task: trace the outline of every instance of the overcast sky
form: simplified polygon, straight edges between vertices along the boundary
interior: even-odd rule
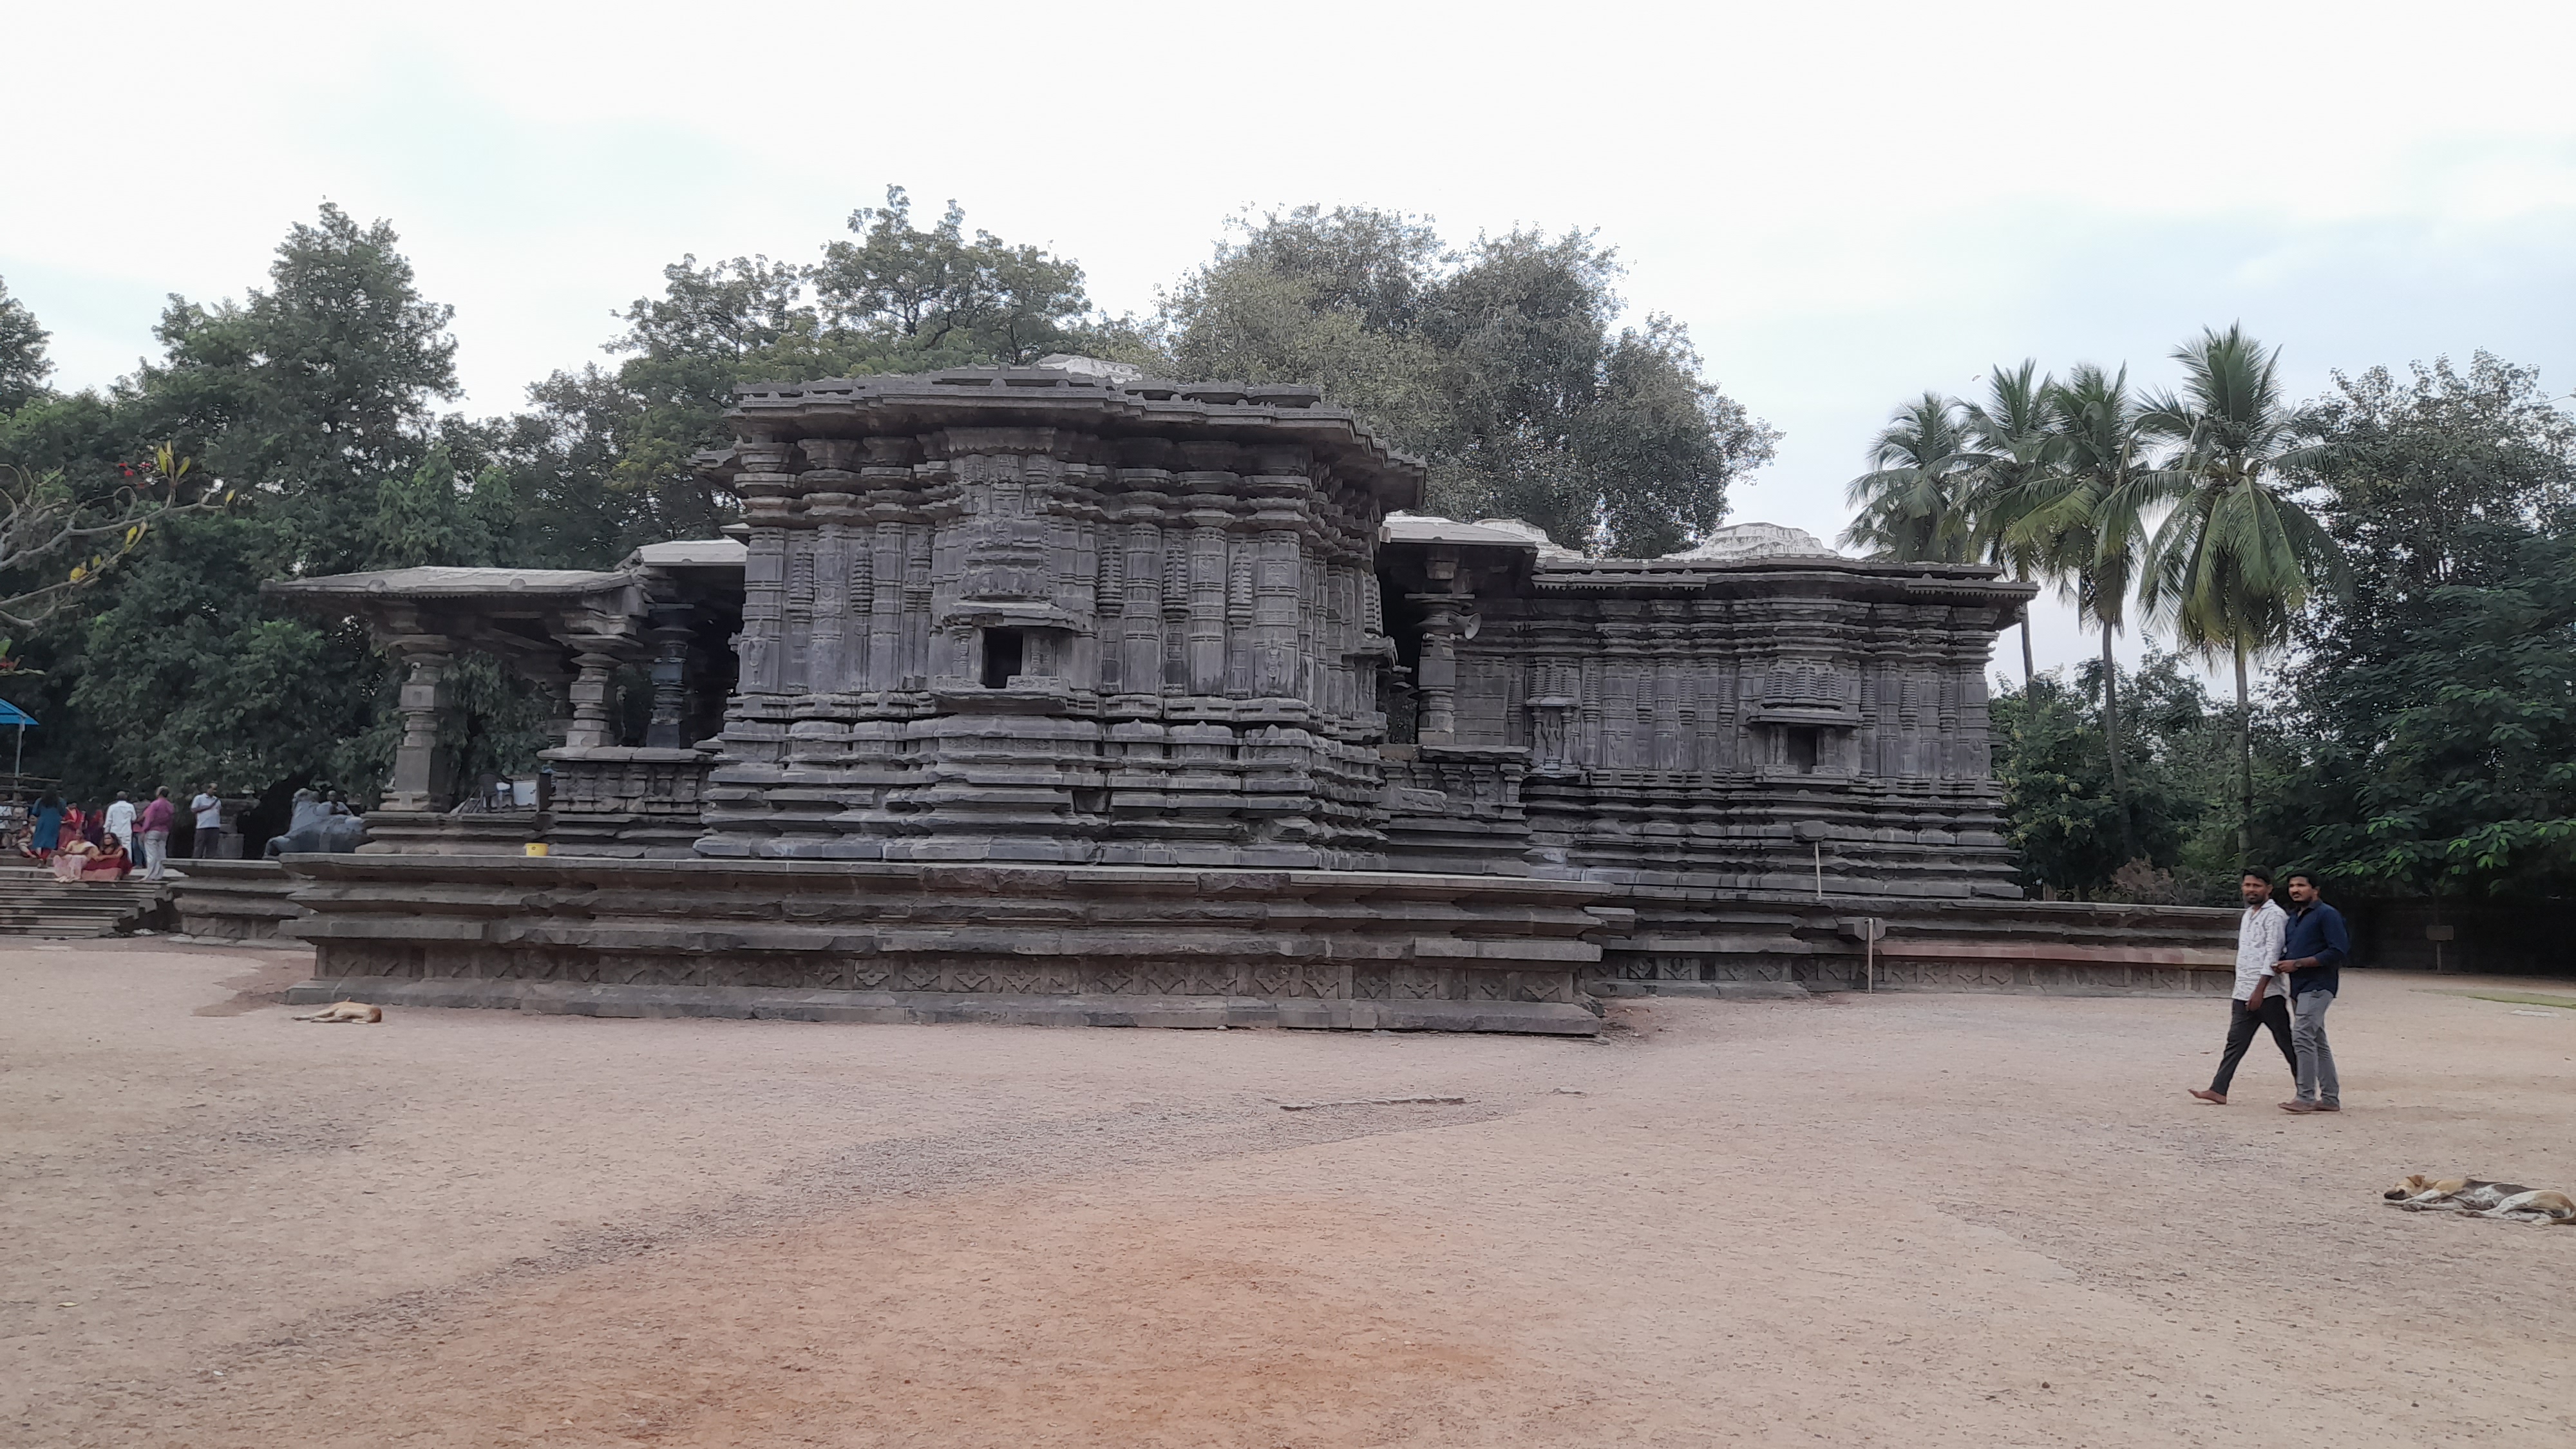
[[[806,258],[894,182],[929,209],[957,197],[970,223],[1080,260],[1099,304],[1142,313],[1242,207],[1322,201],[1426,212],[1454,240],[1520,225],[1594,228],[1626,258],[1630,304],[1687,322],[1717,383],[1786,433],[1778,461],[1736,492],[1732,517],[1836,532],[1869,436],[1897,403],[1928,388],[1970,393],[1995,361],[2127,363],[2147,383],[2171,380],[2170,348],[2205,325],[2237,321],[2278,344],[2302,395],[2328,387],[2329,372],[2488,350],[2576,385],[2575,5],[2374,3],[1498,5],[669,5],[616,5],[260,6],[18,6],[8,19],[10,156],[0,190],[0,275],[52,331],[59,385],[98,385],[134,367],[165,293],[209,300],[260,282],[275,243],[323,199],[396,223],[428,296],[452,304],[470,411],[510,410],[533,379],[595,357],[624,306],[681,254]],[[2042,667],[2089,652],[2060,608],[2040,621]]]

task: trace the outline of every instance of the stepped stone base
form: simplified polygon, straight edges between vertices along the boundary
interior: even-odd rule
[[[185,861],[185,876],[168,881],[176,931],[191,937],[214,941],[279,939],[286,924],[307,914],[289,898],[293,883],[282,866],[272,860],[222,861]]]
[[[157,922],[164,897],[164,882],[147,882],[137,873],[117,882],[99,881],[59,882],[47,868],[11,863],[0,865],[0,935],[46,938],[82,938],[111,936]]]
[[[1515,1002],[1274,1000],[1259,997],[945,992],[809,991],[764,987],[682,987],[438,978],[352,977],[310,981],[289,989],[287,1000],[297,1005],[353,1000],[384,1005],[515,1009],[537,1013],[629,1018],[710,1017],[881,1024],[981,1023],[1014,1025],[1148,1027],[1179,1029],[1259,1028],[1495,1032],[1592,1037],[1601,1021],[1586,1008],[1558,1003]]]
[[[643,1014],[808,1015],[816,1019],[1121,1021],[1147,1019],[1205,1024],[1594,1033],[1599,1021],[1576,977],[1600,971],[1596,934],[1629,930],[1627,911],[1596,905],[1606,888],[1586,883],[1387,873],[793,861],[691,861],[327,855],[285,857],[296,905],[312,912],[293,929],[317,949],[315,994],[384,1001],[383,992],[417,991],[446,1002]]]
[[[2001,900],[1907,899],[1852,895],[1709,891],[1638,886],[1612,897],[1637,913],[1634,933],[1603,937],[1604,964],[1583,983],[1596,997],[1683,994],[1713,984],[1782,983],[1813,991],[1864,990],[1965,991],[2036,994],[2226,994],[2233,986],[2236,909]],[[1866,943],[1871,920],[1884,932],[1873,954]]]

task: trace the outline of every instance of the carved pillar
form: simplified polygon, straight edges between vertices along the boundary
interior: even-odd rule
[[[1254,673],[1252,631],[1254,612],[1254,555],[1258,545],[1256,536],[1230,532],[1227,537],[1227,577],[1223,639],[1225,662],[1224,694],[1239,699],[1252,697]]]
[[[521,667],[522,675],[546,701],[548,714],[545,729],[548,739],[547,748],[560,748],[565,744],[572,726],[570,694],[571,674],[559,668],[548,668],[545,663],[533,661]]]
[[[566,747],[574,749],[600,748],[612,744],[609,704],[611,675],[617,661],[608,654],[581,652],[574,658],[578,671],[570,690],[574,719],[565,741]]]
[[[888,515],[877,524],[871,537],[867,659],[864,688],[870,691],[892,691],[904,688],[902,649],[904,631],[906,530]]]
[[[793,476],[786,472],[789,445],[766,432],[737,445],[744,470],[735,482],[752,528],[746,560],[743,629],[738,638],[740,691],[775,695],[783,690],[787,649],[784,634],[784,611],[788,566],[787,540],[780,525],[792,512]]]
[[[1418,739],[1422,744],[1454,744],[1456,729],[1455,697],[1457,677],[1455,644],[1462,630],[1467,600],[1449,594],[1413,595],[1422,610],[1421,640],[1417,684],[1419,700]]]
[[[1250,632],[1252,641],[1252,693],[1258,698],[1290,697],[1295,687],[1296,612],[1301,560],[1296,532],[1276,527],[1255,534],[1257,557],[1253,570]]]
[[[1135,519],[1126,527],[1121,620],[1119,688],[1122,693],[1160,697],[1163,686],[1162,645],[1163,571],[1161,529],[1149,519]]]
[[[683,611],[657,611],[650,636],[655,649],[651,672],[653,690],[652,711],[645,742],[648,747],[672,749],[688,747],[687,692],[687,665],[691,636]]]
[[[1224,514],[1210,510],[1195,510],[1188,516],[1193,526],[1187,537],[1188,579],[1186,638],[1187,692],[1200,697],[1222,697],[1225,692],[1225,630],[1228,554]]]
[[[393,810],[438,812],[452,805],[452,768],[442,741],[442,726],[452,704],[446,676],[452,660],[445,639],[419,641],[396,647],[408,670],[397,699],[403,727],[384,807]]]

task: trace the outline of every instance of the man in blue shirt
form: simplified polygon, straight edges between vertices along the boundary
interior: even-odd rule
[[[2313,874],[2293,871],[2286,879],[2292,904],[2279,968],[2289,973],[2296,1069],[2296,1100],[2280,1103],[2283,1110],[2297,1113],[2340,1112],[2338,1075],[2324,1028],[2324,1015],[2335,999],[2339,984],[2339,970],[2349,951],[2348,933],[2339,911],[2321,901]]]

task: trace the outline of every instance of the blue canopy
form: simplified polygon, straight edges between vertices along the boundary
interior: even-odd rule
[[[0,700],[0,729],[12,726],[31,727],[38,726],[38,721],[13,704]]]

